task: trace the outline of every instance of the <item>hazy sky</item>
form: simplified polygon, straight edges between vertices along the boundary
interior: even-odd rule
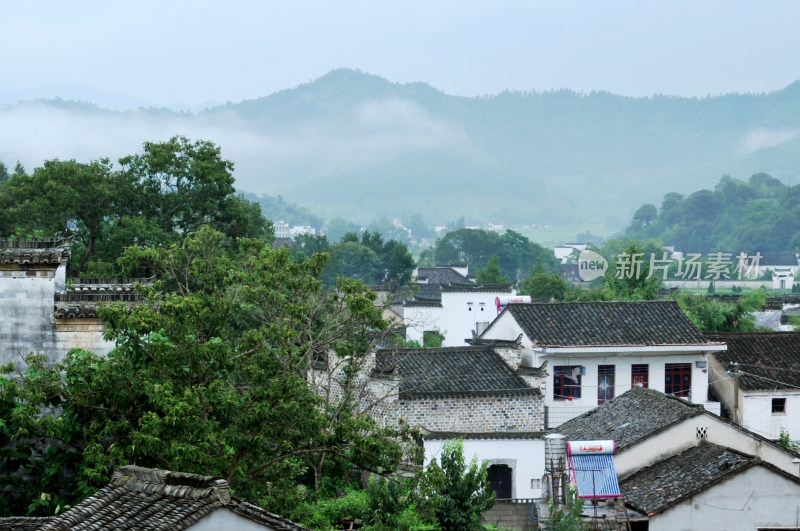
[[[59,97],[92,101],[113,107],[233,102],[264,96],[318,78],[336,67],[356,68],[398,82],[423,81],[447,93],[468,96],[497,93],[507,89],[536,90],[567,88],[578,91],[605,90],[626,95],[666,94],[700,96],[734,92],[766,92],[777,90],[800,78],[800,1],[788,0],[758,2],[733,0],[519,1],[424,0],[384,1],[240,1],[214,2],[203,0],[76,1],[72,2],[5,2],[0,17],[0,103],[13,103],[20,99]]]

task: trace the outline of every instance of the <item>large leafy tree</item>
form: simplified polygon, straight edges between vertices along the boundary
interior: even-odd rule
[[[86,164],[73,161],[48,160],[41,168],[35,169],[31,175],[16,173],[0,188],[0,203],[3,207],[2,219],[6,235],[15,234],[25,236],[70,236],[74,237],[72,269],[79,274],[108,237],[109,221],[115,210],[115,194],[119,191],[118,181],[107,158]]]
[[[438,464],[435,459],[427,468],[425,489],[432,500],[433,512],[441,530],[446,531],[468,531],[482,529],[483,512],[491,508],[494,502],[494,495],[488,477],[488,462],[479,463],[476,456],[468,464],[463,453],[463,444],[460,439],[445,442]]]
[[[526,237],[514,231],[508,230],[502,235],[480,229],[469,229],[463,228],[448,233],[436,242],[433,253],[434,263],[441,264],[468,263],[470,267],[483,268],[488,264],[490,258],[494,255],[498,256],[500,269],[513,280],[521,279],[538,262],[542,272],[554,273],[559,270],[559,264],[552,251],[532,242]]]
[[[327,476],[353,467],[372,471],[395,471],[402,456],[402,433],[378,426],[371,417],[359,413],[355,380],[369,350],[387,327],[374,303],[375,297],[359,280],[342,279],[336,290],[325,290],[318,278],[328,256],[318,254],[298,263],[286,249],[275,250],[263,241],[252,239],[232,240],[212,229],[202,229],[195,235],[167,247],[130,247],[121,263],[134,270],[145,265],[159,278],[153,286],[145,288],[143,304],[106,306],[100,311],[116,348],[105,358],[83,351],[73,351],[56,367],[47,367],[44,358],[30,358],[30,371],[22,377],[2,380],[0,407],[6,411],[0,433],[21,442],[4,455],[6,472],[23,467],[16,484],[16,502],[7,510],[17,512],[32,500],[54,500],[48,507],[31,506],[31,513],[52,511],[55,503],[71,503],[105,483],[114,467],[129,463],[225,477],[240,497],[290,515]],[[330,358],[337,359],[336,388],[344,391],[323,397],[308,383],[312,367]]]
[[[529,295],[535,299],[551,299],[555,301],[562,301],[566,299],[572,288],[566,280],[557,274],[533,273],[521,282],[518,292],[523,295]]]
[[[69,266],[71,276],[117,276],[121,273],[115,261],[127,246],[169,244],[195,233],[203,226],[210,226],[232,237],[272,238],[271,224],[262,217],[259,206],[235,194],[232,163],[222,158],[220,148],[207,141],[192,141],[181,136],[160,143],[145,142],[142,153],[121,158],[117,169],[106,159],[84,163],[54,160],[48,161],[28,175],[20,167],[0,188],[0,229],[4,236],[73,237],[73,256]]]
[[[482,285],[499,284],[509,284],[509,277],[503,273],[499,265],[499,259],[497,255],[493,255],[489,260],[485,268],[477,269],[476,276],[477,283]]]
[[[396,240],[383,241],[382,235],[375,231],[366,231],[360,234],[353,232],[346,232],[338,243],[329,244],[327,236],[302,235],[297,238],[292,247],[294,255],[301,259],[309,256],[315,252],[325,252],[330,254],[330,261],[324,269],[321,277],[326,285],[333,286],[340,277],[356,278],[372,285],[383,285],[393,289],[398,289],[409,282],[415,263],[412,255],[405,244]]]
[[[700,330],[707,332],[744,332],[755,331],[756,327],[753,313],[762,309],[766,301],[766,293],[761,290],[754,290],[745,295],[738,298],[735,302],[729,303],[689,293],[679,293],[675,298],[681,308]]]

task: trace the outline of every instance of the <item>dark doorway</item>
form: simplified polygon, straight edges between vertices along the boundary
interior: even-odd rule
[[[488,478],[491,484],[492,489],[495,493],[495,499],[510,499],[512,496],[512,469],[508,465],[498,464],[489,466],[488,471]]]

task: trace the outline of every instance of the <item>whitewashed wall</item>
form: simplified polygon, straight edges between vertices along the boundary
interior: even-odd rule
[[[782,429],[787,430],[792,440],[800,440],[800,390],[779,389],[771,391],[744,391],[740,389],[739,394],[739,404],[742,426],[755,432],[764,437],[774,440],[778,439]],[[729,412],[734,415],[734,390],[733,379],[726,373],[725,369],[714,357],[710,355],[709,363],[712,386]],[[786,398],[786,408],[785,413],[772,413],[772,398]]]
[[[0,270],[0,364],[13,362],[18,369],[23,371],[26,366],[22,358],[32,352],[51,354],[55,352],[55,334],[52,318],[56,285],[59,277],[63,277],[63,272],[58,274],[55,267],[46,267],[26,270]]]
[[[274,530],[275,528],[265,524],[261,524],[247,518],[241,516],[226,508],[219,508],[206,516],[187,529],[193,531],[263,531]]]
[[[469,461],[473,456],[477,456],[479,462],[486,461],[490,464],[505,464],[512,468],[512,498],[528,499],[541,497],[541,479],[544,473],[544,439],[499,439],[463,439],[464,457]],[[445,441],[440,439],[425,439],[425,465],[429,465],[433,459],[438,460]]]
[[[742,416],[743,426],[765,437],[775,440],[779,438],[782,429],[785,429],[793,440],[800,440],[800,390],[789,391],[785,390],[777,390],[773,391],[750,391],[741,394],[743,403]],[[772,413],[772,398],[786,398],[785,413]]]
[[[551,412],[563,422],[581,414],[598,405],[598,366],[603,365],[614,365],[615,372],[614,396],[619,396],[631,389],[631,365],[636,364],[645,364],[649,365],[648,388],[665,392],[665,365],[675,363],[690,363],[692,367],[690,401],[706,405],[715,413],[719,412],[719,403],[708,403],[708,375],[705,369],[698,367],[695,362],[707,362],[706,354],[698,353],[650,353],[646,354],[622,353],[598,356],[590,356],[572,355],[567,357],[539,355],[539,364],[543,359],[548,362],[547,388],[544,406],[555,409]],[[570,400],[555,400],[553,394],[553,376],[554,366],[581,366],[585,368],[585,374],[581,376],[581,398]],[[570,409],[575,413],[570,416]]]
[[[664,513],[650,517],[649,531],[709,530],[750,530],[779,527],[793,529],[800,513],[800,484],[760,466],[755,466],[667,510]]]
[[[504,295],[516,295],[516,289],[509,292],[478,292],[474,291],[454,292],[442,291],[442,303],[441,307],[411,305],[404,307],[404,317],[406,328],[406,340],[418,340],[421,344],[424,330],[438,330],[445,335],[443,346],[464,346],[479,322],[490,323],[498,317],[495,301],[496,297]]]

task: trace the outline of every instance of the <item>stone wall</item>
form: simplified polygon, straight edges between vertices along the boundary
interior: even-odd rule
[[[532,519],[530,513],[530,509],[534,502],[532,499],[516,499],[512,500],[496,500],[493,507],[487,511],[483,513],[486,524],[492,524],[498,527],[518,531],[522,531],[539,530],[538,522]]]
[[[400,399],[398,392],[400,381],[397,376],[373,376],[374,354],[366,359],[351,391],[358,399],[362,411],[371,415],[383,426],[397,426],[404,423],[431,431],[473,433],[506,432],[531,432],[544,431],[544,395],[534,393],[482,396],[476,394],[408,399]],[[335,369],[330,371],[316,370],[309,375],[309,381],[317,393],[335,403],[343,396],[344,391],[338,383],[342,375],[340,370]],[[336,361],[331,355],[327,366],[334,368]]]
[[[429,398],[410,400],[399,400],[393,409],[396,417],[413,426],[420,426],[431,431],[461,432],[467,433],[510,432],[531,432],[544,431],[543,396],[529,394],[513,396],[473,396],[438,398]]]

